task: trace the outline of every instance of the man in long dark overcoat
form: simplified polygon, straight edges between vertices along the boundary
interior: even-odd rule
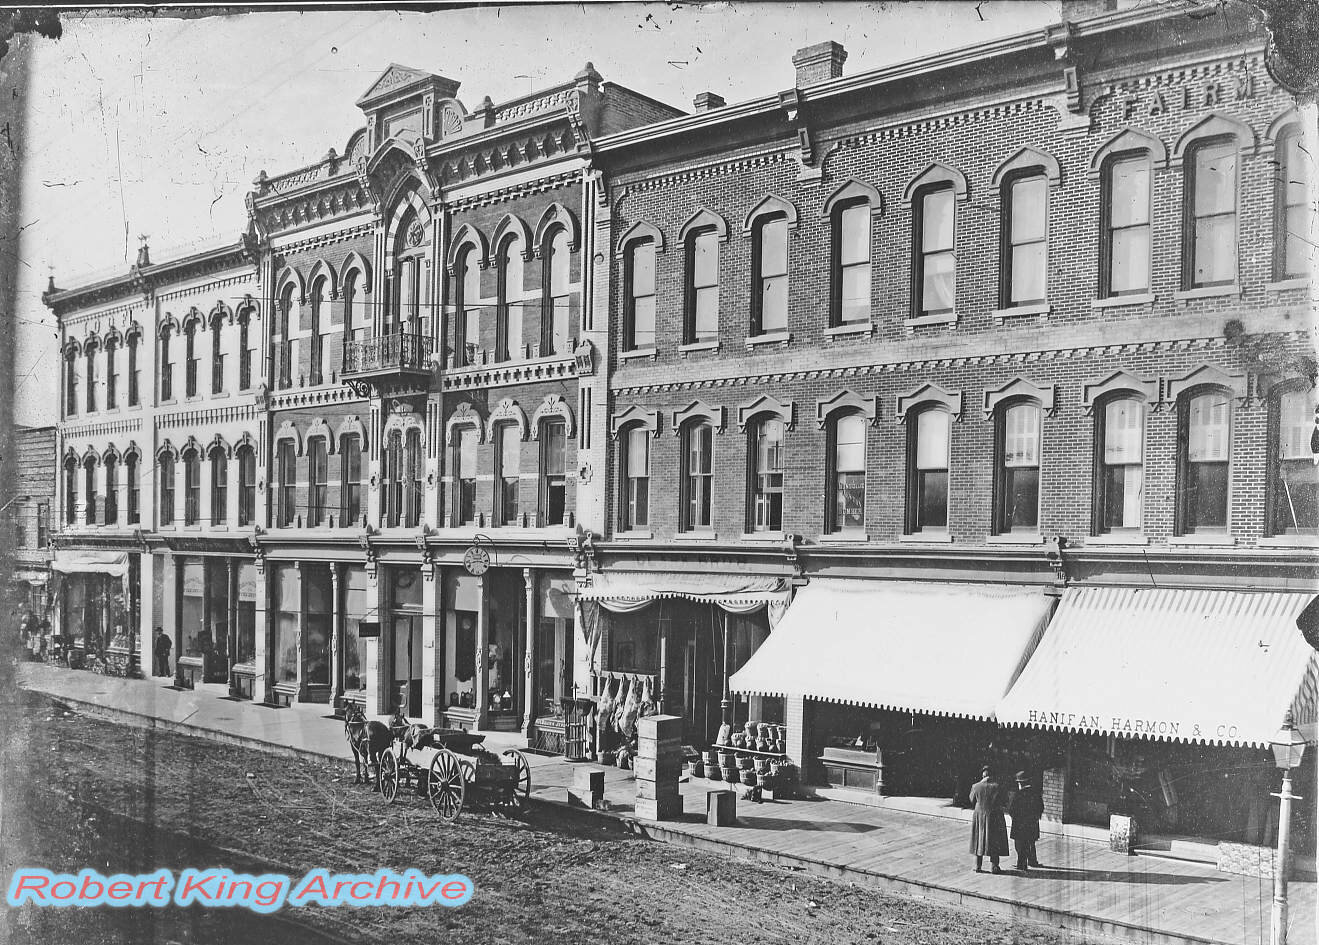
[[[987,765],[982,771],[982,778],[971,788],[970,799],[974,807],[972,821],[970,852],[975,856],[975,872],[982,872],[983,856],[989,856],[993,873],[1001,873],[999,862],[1001,857],[1009,854],[1007,826],[1004,815],[1005,793]]]
[[[1015,846],[1018,871],[1026,872],[1029,866],[1040,867],[1036,852],[1036,843],[1040,834],[1040,822],[1043,812],[1043,802],[1039,791],[1030,784],[1029,777],[1025,770],[1016,773],[1017,787],[1010,800],[1008,812],[1012,822],[1010,834]]]

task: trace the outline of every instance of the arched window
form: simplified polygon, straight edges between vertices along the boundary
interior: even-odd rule
[[[1184,196],[1186,229],[1184,236],[1183,269],[1183,288],[1187,289],[1234,284],[1237,279],[1237,224],[1239,144],[1233,137],[1209,139],[1192,147],[1184,162],[1185,174]]]
[[[1095,410],[1097,439],[1095,447],[1097,478],[1094,488],[1096,534],[1125,531],[1139,531],[1142,522],[1143,484],[1144,404],[1138,397],[1116,396],[1105,401]]]
[[[1227,532],[1229,518],[1231,422],[1231,401],[1228,392],[1212,389],[1182,398],[1179,413],[1179,448],[1178,533],[1184,535],[1223,534]]]
[[[826,509],[826,530],[830,533],[864,530],[865,496],[865,419],[859,412],[839,415],[829,427],[829,446],[827,459],[828,479],[828,497]]]
[[[173,454],[166,451],[158,455],[157,464],[157,470],[159,481],[159,500],[160,506],[158,514],[159,524],[163,526],[173,526],[175,507],[175,462]]]
[[[134,451],[128,453],[125,459],[125,469],[127,500],[127,523],[132,524],[140,524],[140,491],[139,468],[139,454]]]
[[[467,425],[456,430],[456,441],[453,452],[454,486],[453,508],[455,525],[464,526],[476,524],[479,427]]]
[[[128,364],[128,406],[137,406],[140,401],[140,375],[138,359],[138,350],[140,339],[140,334],[135,332],[128,335],[127,340]]]
[[[64,360],[65,402],[65,412],[67,416],[73,416],[78,413],[77,396],[77,353],[74,347],[70,346],[65,352]]]
[[[566,523],[567,440],[566,423],[561,419],[548,419],[541,422],[539,441],[541,445],[540,508],[540,525],[545,526],[562,525]]]
[[[236,452],[238,467],[238,526],[251,526],[256,521],[256,456],[254,447],[245,444],[239,447]]]
[[[1315,432],[1316,399],[1314,390],[1298,387],[1283,390],[1276,400],[1276,451],[1273,464],[1271,533],[1275,535],[1319,535],[1319,482],[1313,462],[1312,438]]]
[[[459,316],[456,320],[457,337],[456,346],[459,366],[478,364],[478,355],[481,345],[481,326],[482,318],[480,269],[477,263],[477,252],[475,246],[467,246],[460,252],[455,269],[455,286],[456,290],[455,309]]]
[[[680,527],[682,531],[696,531],[712,529],[713,439],[713,426],[708,422],[697,420],[688,423],[682,428],[681,513]]]
[[[228,480],[228,459],[224,447],[217,444],[212,447],[209,453],[211,471],[210,496],[210,521],[212,525],[222,525],[226,522],[227,510]]]
[[[542,336],[543,355],[565,354],[569,352],[570,318],[570,238],[566,227],[556,227],[545,243],[544,258],[544,285],[549,288],[545,296]]]
[[[96,357],[99,352],[99,345],[94,341],[89,341],[86,346],[85,355],[86,360],[85,375],[86,401],[86,412],[91,413],[97,410],[96,390],[97,386],[96,369]]]
[[[915,192],[912,204],[915,230],[913,245],[914,295],[913,316],[949,315],[955,311],[956,287],[955,224],[956,192],[952,183],[945,182],[922,187]]]
[[[392,287],[392,313],[394,322],[405,332],[417,332],[428,301],[428,287],[425,275],[427,255],[429,251],[429,227],[418,215],[417,202],[402,216],[394,230],[394,283]]]
[[[994,530],[996,534],[1037,533],[1039,524],[1039,493],[1041,426],[1041,409],[1034,401],[1018,401],[999,408],[997,423],[996,493]]]
[[[112,336],[106,339],[105,344],[106,370],[106,401],[105,405],[107,410],[117,409],[118,375],[117,354],[120,343],[116,337]]]
[[[938,535],[947,533],[948,527],[951,414],[940,406],[928,406],[907,417],[908,433],[907,458],[908,462],[907,533],[912,534]]]
[[[213,316],[210,323],[211,337],[211,394],[219,394],[224,390],[225,372],[225,355],[223,347],[223,333],[222,328],[225,316],[222,312]]]
[[[691,232],[687,237],[685,247],[687,278],[685,297],[684,345],[718,341],[719,332],[719,230],[714,226],[705,226]],[[652,243],[651,295],[654,296],[653,249]],[[654,318],[652,313],[652,337]]]
[[[160,397],[162,401],[169,401],[173,399],[173,374],[174,366],[171,355],[171,343],[176,327],[172,325],[166,325],[161,332],[160,341]]]
[[[105,482],[104,499],[104,524],[109,525],[114,525],[118,523],[119,512],[118,505],[118,470],[119,464],[116,456],[111,454],[104,457],[103,464]]]
[[[643,425],[635,424],[620,432],[620,466],[619,529],[624,532],[643,528],[649,525],[650,433]]]
[[[286,438],[278,441],[276,449],[276,465],[278,478],[276,492],[276,527],[287,527],[293,525],[296,514],[296,445],[292,439]]]
[[[200,493],[200,457],[197,449],[187,449],[182,454],[184,477],[184,526],[196,525],[199,521]]]
[[[65,479],[64,484],[65,511],[64,520],[67,525],[73,525],[76,521],[77,493],[77,479],[78,465],[77,461],[72,455],[65,459],[64,468]]]
[[[319,277],[312,286],[310,298],[311,335],[310,344],[309,384],[319,386],[323,381],[324,340],[322,318],[325,313],[325,280]]]
[[[85,525],[98,525],[97,473],[96,469],[97,463],[95,456],[88,455],[83,461],[84,476],[85,482],[84,488],[85,504]]]
[[[323,436],[317,436],[308,439],[306,446],[308,461],[308,497],[307,526],[314,528],[325,524],[328,484],[328,440]]]
[[[239,389],[248,391],[252,386],[252,360],[253,354],[251,344],[251,308],[244,308],[237,316],[239,327],[238,353],[239,357]]]
[[[656,342],[656,282],[655,278],[656,246],[651,238],[635,241],[629,245],[625,258],[625,302],[623,350],[653,349]]]
[[[752,336],[786,331],[788,327],[789,280],[788,273],[788,219],[785,213],[772,213],[758,217],[752,227],[753,249],[752,269],[753,281],[751,328]]]
[[[198,390],[198,383],[199,357],[196,344],[196,335],[200,322],[196,318],[189,321],[185,327],[185,397],[196,397]]]
[[[1102,168],[1101,224],[1101,298],[1147,294],[1151,287],[1151,202],[1152,164],[1148,150],[1118,154],[1105,161]]]
[[[1307,277],[1310,269],[1310,213],[1307,201],[1309,166],[1298,125],[1291,125],[1280,134],[1275,145],[1277,160],[1277,175],[1275,186],[1274,230],[1275,234],[1274,275],[1277,281]]]
[[[275,389],[286,389],[292,386],[292,354],[294,342],[291,337],[291,328],[300,318],[295,310],[296,298],[295,294],[296,288],[294,284],[290,283],[285,285],[280,296],[275,328],[274,353]]]
[[[857,199],[834,207],[831,214],[832,248],[832,275],[831,322],[834,326],[869,322],[871,313],[871,205],[867,199]]]
[[[495,495],[494,524],[498,526],[518,525],[520,504],[521,431],[517,423],[501,423],[496,426],[494,440],[496,468],[495,473],[497,486]]]
[[[359,270],[350,268],[343,276],[342,300],[343,304],[343,327],[349,339],[354,342],[365,340],[366,329],[357,325],[362,319],[361,311],[362,302],[359,296]]]
[[[496,351],[496,359],[501,361],[523,357],[522,297],[524,289],[523,255],[519,238],[511,234],[501,244],[498,256],[498,317]]]
[[[405,508],[405,523],[407,527],[416,527],[421,520],[423,495],[424,459],[420,429],[409,429],[405,438],[404,460],[406,469],[407,485]]]
[[[361,492],[362,466],[361,437],[357,434],[344,434],[340,440],[340,459],[341,471],[340,494],[340,527],[355,527],[362,517]]]
[[[1007,175],[1002,186],[1003,223],[1001,245],[1000,288],[1000,308],[1004,309],[1045,303],[1047,296],[1048,225],[1048,195],[1049,181],[1042,168],[1030,168]]]
[[[384,491],[382,506],[383,523],[385,527],[397,527],[400,523],[403,501],[403,455],[402,432],[394,429],[387,437],[382,457],[383,472],[382,476]]]
[[[752,532],[781,531],[783,524],[783,503],[785,460],[784,445],[786,426],[781,419],[767,416],[749,428],[750,484],[749,520]]]

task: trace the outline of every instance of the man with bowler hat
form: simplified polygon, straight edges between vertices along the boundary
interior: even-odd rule
[[[1011,819],[1011,836],[1013,840],[1017,859],[1016,868],[1025,873],[1029,866],[1039,867],[1036,851],[1036,843],[1040,834],[1039,824],[1043,813],[1043,802],[1039,791],[1031,785],[1027,771],[1018,771],[1016,775],[1016,789],[1009,803],[1008,812]]]

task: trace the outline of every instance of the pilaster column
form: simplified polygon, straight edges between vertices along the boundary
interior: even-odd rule
[[[478,587],[478,602],[476,628],[474,698],[476,713],[475,728],[484,730],[488,724],[489,685],[488,670],[488,653],[489,639],[488,608],[486,599],[487,579],[485,575],[477,577]]]
[[[306,573],[303,561],[298,561],[294,565],[298,572],[299,610],[297,617],[295,660],[297,697],[300,701],[306,697],[305,687],[306,683],[304,668],[304,622],[307,605]]]
[[[237,643],[237,618],[239,606],[238,593],[237,562],[231,557],[226,557],[226,572],[228,611],[226,617],[226,674],[227,680],[232,687],[232,668],[236,661]]]
[[[342,564],[335,562],[330,564],[332,612],[332,621],[330,641],[331,653],[331,682],[330,703],[333,710],[339,710],[343,691],[343,649],[344,611],[342,599]]]
[[[523,573],[525,592],[525,619],[524,626],[525,642],[524,646],[523,687],[524,714],[522,722],[522,731],[530,743],[532,735],[532,726],[536,717],[536,708],[541,695],[535,688],[535,668],[537,660],[536,647],[536,594],[537,572],[531,568],[523,568]]]
[[[172,656],[175,670],[175,685],[180,688],[184,688],[185,682],[181,669],[179,660],[182,653],[182,644],[184,567],[184,558],[180,555],[173,555],[173,609],[174,619]]]

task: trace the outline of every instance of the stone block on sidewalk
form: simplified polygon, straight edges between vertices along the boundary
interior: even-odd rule
[[[570,806],[578,806],[597,810],[604,795],[605,773],[602,768],[582,767],[574,770],[572,783],[567,790],[567,800]]]

